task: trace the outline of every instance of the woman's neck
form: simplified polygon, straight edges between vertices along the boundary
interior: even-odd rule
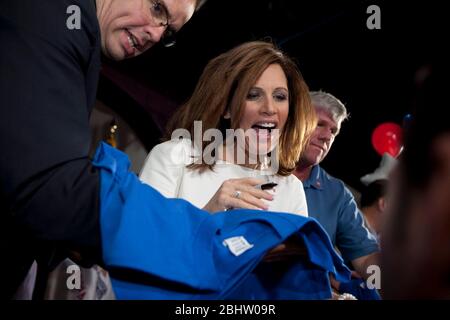
[[[239,148],[236,143],[230,145],[225,143],[219,150],[218,160],[219,159],[226,162],[231,163],[238,165],[256,170],[260,169],[266,160],[265,160],[269,155],[261,156],[251,155],[247,149]]]

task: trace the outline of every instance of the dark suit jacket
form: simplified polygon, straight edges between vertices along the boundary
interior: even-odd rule
[[[55,248],[74,249],[97,254],[100,246],[98,211],[99,178],[88,157],[90,138],[88,119],[95,100],[100,64],[100,35],[94,0],[0,0],[0,201],[1,225],[0,229],[2,294],[10,294],[21,280],[33,259],[39,259],[48,264]],[[81,29],[70,30],[67,26],[67,21],[73,12],[66,13],[71,5],[80,7]]]

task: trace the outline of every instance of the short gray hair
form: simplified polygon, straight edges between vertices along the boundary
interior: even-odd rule
[[[339,124],[343,121],[349,117],[347,110],[345,106],[341,101],[331,94],[323,91],[310,91],[311,102],[316,109],[323,109],[331,114],[334,120]]]

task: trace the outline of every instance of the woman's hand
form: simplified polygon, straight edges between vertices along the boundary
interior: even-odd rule
[[[264,180],[253,178],[242,178],[238,179],[230,179],[225,181],[206,205],[203,209],[209,211],[210,213],[227,210],[233,208],[240,208],[262,210],[268,210],[268,206],[262,199],[273,201],[273,196],[268,192],[256,188],[257,185],[264,183]]]

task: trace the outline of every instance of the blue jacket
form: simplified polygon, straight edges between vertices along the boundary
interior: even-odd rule
[[[105,144],[101,144],[98,149],[93,164],[100,169],[101,184],[100,215],[104,262],[108,268],[130,269],[147,275],[145,284],[125,279],[113,280],[113,287],[118,299],[318,299],[332,297],[327,273],[332,272],[338,281],[349,281],[350,272],[335,252],[326,233],[315,220],[291,214],[243,210],[234,210],[211,215],[181,199],[166,199],[151,187],[141,182],[129,169],[129,161],[125,154]],[[269,250],[291,236],[295,237],[307,248],[308,258],[298,259],[282,267],[277,263],[261,263],[262,259]],[[236,244],[226,244],[235,240]]]

